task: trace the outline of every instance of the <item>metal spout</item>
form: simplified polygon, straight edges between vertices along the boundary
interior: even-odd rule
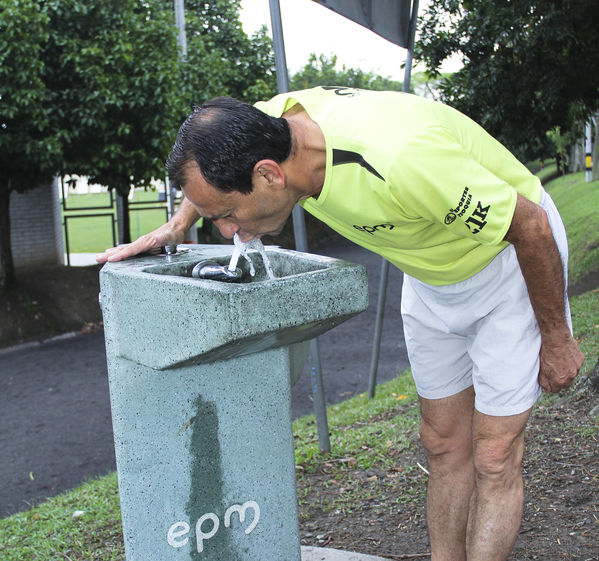
[[[223,282],[239,282],[241,279],[243,274],[241,269],[237,268],[233,271],[229,270],[227,266],[220,265],[214,261],[209,260],[205,260],[197,263],[192,270],[191,276],[194,278],[213,280]]]

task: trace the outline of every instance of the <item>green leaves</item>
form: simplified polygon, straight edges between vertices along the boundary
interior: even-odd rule
[[[214,97],[225,95],[252,102],[277,94],[272,43],[265,28],[255,34],[250,40],[244,32],[239,21],[239,0],[232,2],[220,0],[210,2],[186,1],[186,30],[188,49],[187,59],[184,66],[184,86],[189,105],[196,105]]]
[[[144,184],[154,176],[163,176],[163,165],[179,125],[192,105],[219,95],[227,95],[251,101],[276,94],[271,40],[263,29],[250,40],[243,31],[239,19],[239,0],[206,2],[186,0],[186,21],[189,54],[185,62],[180,60],[171,0],[43,0],[0,0],[0,178],[9,179],[13,188],[26,189],[60,171],[90,175],[109,186],[116,176],[129,178],[133,184]]]
[[[438,73],[441,63],[455,53],[463,58],[464,67],[442,83],[441,92],[443,100],[468,114],[520,155],[527,158],[542,153],[547,147],[545,132],[557,126],[566,131],[599,107],[599,60],[596,55],[596,46],[599,39],[599,4],[594,0],[578,0],[574,2],[557,2],[553,0],[497,2],[490,0],[433,0],[420,23],[421,34],[416,46],[416,55],[425,61],[429,72]]]
[[[401,83],[376,75],[372,72],[366,72],[360,69],[347,68],[344,64],[340,70],[337,67],[337,57],[333,56],[329,58],[324,55],[317,56],[312,53],[307,64],[291,78],[291,90],[298,90],[322,85],[341,85],[350,87],[380,90],[401,90]]]
[[[92,176],[102,183],[123,191],[128,189],[130,183],[141,184],[161,174],[169,143],[157,140],[174,133],[185,108],[179,89],[181,71],[171,13],[164,10],[153,1],[144,2],[107,0],[97,0],[90,4],[72,0],[46,3],[52,34],[45,56],[48,62],[44,78],[52,91],[52,111],[57,128],[70,131],[60,137],[65,141],[63,148],[63,170]]]
[[[59,156],[59,147],[42,107],[49,97],[49,93],[40,75],[44,65],[41,55],[48,39],[48,17],[40,11],[37,2],[30,0],[1,0],[0,5],[0,179],[5,183],[10,179],[11,188],[21,189],[31,182],[41,182],[51,176],[51,160]],[[33,169],[28,164],[28,158],[36,158],[40,163]]]

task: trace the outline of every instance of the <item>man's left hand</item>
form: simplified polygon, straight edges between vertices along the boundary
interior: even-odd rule
[[[584,355],[580,350],[578,344],[569,332],[568,333],[556,339],[548,338],[543,338],[540,354],[540,362],[539,383],[545,392],[552,393],[556,393],[563,389],[570,387],[573,383],[584,361]]]

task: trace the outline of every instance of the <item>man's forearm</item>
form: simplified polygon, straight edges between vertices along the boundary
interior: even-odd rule
[[[518,195],[518,200],[510,228],[505,239],[514,245],[541,335],[539,384],[547,391],[556,392],[571,385],[583,363],[584,358],[570,331],[566,316],[565,305],[565,288],[564,273],[558,248],[545,212],[541,207]]]
[[[529,223],[530,232],[528,236],[524,236],[513,241],[522,273],[526,283],[530,299],[543,339],[558,337],[563,337],[569,335],[569,329],[565,314],[564,283],[564,276],[561,258],[550,227],[547,221],[541,216],[538,220],[532,219]]]
[[[144,235],[139,238],[132,243],[110,248],[95,258],[99,263],[119,261],[125,259],[147,252],[155,252],[161,247],[168,245],[175,245],[184,241],[185,234],[193,225],[198,220],[200,216],[190,202],[184,197],[176,213],[172,216],[170,220],[155,230]]]
[[[171,224],[173,228],[184,233],[188,230],[199,220],[200,216],[193,205],[187,198],[183,197],[183,198],[176,212],[170,220]]]

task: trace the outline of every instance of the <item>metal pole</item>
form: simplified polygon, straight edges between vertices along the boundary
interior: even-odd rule
[[[289,91],[289,84],[287,68],[281,16],[279,0],[269,0],[274,51],[275,57],[275,62],[277,85],[279,93],[285,93]]]
[[[186,33],[185,30],[185,19],[184,0],[174,0],[175,22],[178,29],[178,35],[177,40],[181,53],[183,59],[185,59],[187,55]]]
[[[409,41],[404,74],[404,81],[402,85],[402,92],[410,92],[411,73],[413,61],[413,57],[416,25],[417,21],[418,5],[419,0],[413,0],[411,16],[410,22]]]
[[[279,93],[284,93],[289,91],[289,82],[286,61],[284,41],[279,0],[269,0],[270,4],[271,23],[272,27],[277,85]],[[308,251],[304,212],[303,209],[296,204],[292,212],[295,242],[297,251]]]
[[[585,176],[586,182],[592,182],[592,169],[593,165],[592,160],[592,122],[589,120],[586,125],[586,132],[585,153],[586,151],[585,160]]]
[[[369,398],[373,398],[375,394],[381,340],[388,282],[389,264],[387,260],[383,258],[381,266],[378,300],[370,368],[369,376],[368,393]],[[402,92],[410,92],[411,73],[413,60],[414,43],[418,9],[418,0],[413,0],[410,22],[408,50],[405,64],[404,79],[402,86]]]
[[[386,259],[382,258],[381,267],[378,298],[372,351],[369,375],[368,394],[368,398],[374,398],[375,393],[379,358],[384,314],[384,310],[386,302],[386,296],[388,281],[389,263]]]
[[[330,441],[323,382],[320,359],[318,340],[315,338],[310,341],[310,355],[312,388],[320,451],[330,452]],[[289,85],[281,18],[280,5],[278,0],[269,0],[274,49],[277,84],[279,93],[289,92]],[[293,225],[296,250],[305,252],[308,248],[304,212],[301,207],[295,205],[292,212]]]
[[[185,60],[187,56],[187,48],[185,26],[185,15],[184,0],[174,0],[175,22],[178,29],[178,34],[177,41],[180,51],[181,60]],[[190,243],[197,244],[198,240],[197,228],[195,224],[185,233],[185,241]],[[173,195],[171,191],[171,200]]]
[[[174,215],[175,211],[175,189],[171,187],[170,180],[167,174],[165,178],[165,191],[166,199],[167,221]]]

